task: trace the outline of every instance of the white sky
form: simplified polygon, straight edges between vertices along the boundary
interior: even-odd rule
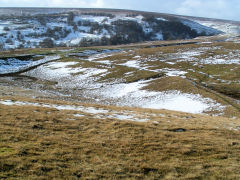
[[[240,0],[167,0],[108,0],[0,0],[0,7],[62,7],[85,8],[106,8],[127,9],[138,10],[167,13],[185,15],[206,17],[215,18],[225,19],[236,20],[240,21]]]

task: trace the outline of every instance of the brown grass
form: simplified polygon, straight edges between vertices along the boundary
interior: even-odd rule
[[[128,179],[240,179],[239,168],[240,168],[239,161],[240,135],[238,131],[232,131],[225,128],[230,124],[238,124],[239,120],[235,119],[219,118],[207,116],[194,115],[176,112],[155,110],[127,108],[107,107],[110,109],[122,111],[130,110],[134,113],[143,114],[148,114],[151,118],[150,122],[144,123],[131,122],[112,119],[107,119],[101,120],[90,115],[73,120],[75,121],[68,120],[75,111],[58,111],[54,109],[28,106],[27,107],[9,106],[0,105],[0,177],[11,179],[102,179],[117,179],[121,178]],[[47,103],[54,102],[47,100],[34,100],[22,98],[11,98],[17,100],[33,101]],[[173,132],[177,128],[182,128],[187,130],[184,132]],[[59,102],[55,101],[54,103],[65,103],[72,104],[69,102]],[[151,123],[156,120],[159,124]]]

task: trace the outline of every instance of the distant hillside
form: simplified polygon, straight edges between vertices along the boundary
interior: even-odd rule
[[[222,30],[217,30],[211,27],[204,26],[193,20],[190,20],[183,17],[173,15],[154,13],[124,10],[96,9],[77,9],[37,8],[0,8],[0,49],[3,50],[5,49],[47,47],[66,46],[73,46],[77,47],[99,45],[112,45],[132,43],[146,41],[165,40],[188,39],[194,38],[200,36],[207,36],[216,35],[222,33]]]

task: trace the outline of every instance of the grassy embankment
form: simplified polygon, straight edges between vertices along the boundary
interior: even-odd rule
[[[0,105],[0,177],[12,179],[46,179],[59,178],[76,179],[80,178],[89,179],[107,178],[112,179],[126,178],[135,179],[211,179],[240,179],[239,171],[240,165],[239,151],[240,145],[239,131],[230,130],[230,127],[238,128],[239,123],[239,119],[231,119],[220,117],[214,117],[161,110],[157,110],[111,107],[103,107],[119,112],[130,111],[135,114],[141,114],[148,115],[150,120],[147,122],[138,122],[122,121],[112,118],[100,119],[91,114],[83,113],[84,117],[77,117],[73,116],[77,111],[64,110],[60,111],[52,108],[48,108],[29,106],[8,106]],[[2,99],[9,99],[30,102],[62,104],[66,104],[71,105],[71,102],[65,102],[45,100],[36,100],[25,98],[2,97]],[[83,105],[97,108],[102,108],[101,105]],[[177,132],[177,128],[181,128],[182,132]]]

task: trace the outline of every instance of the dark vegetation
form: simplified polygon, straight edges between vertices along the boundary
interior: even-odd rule
[[[194,30],[187,26],[182,23],[177,19],[173,21],[166,21],[158,20],[152,16],[150,17],[144,17],[144,21],[149,24],[149,28],[154,30],[151,32],[144,32],[142,25],[135,21],[129,20],[118,20],[111,23],[111,26],[107,25],[100,25],[96,22],[91,24],[91,28],[90,32],[92,33],[97,31],[99,33],[104,29],[111,32],[109,33],[112,34],[111,38],[104,36],[100,39],[93,40],[84,38],[80,43],[79,46],[83,46],[104,45],[113,45],[133,43],[138,42],[156,40],[156,33],[163,33],[163,40],[189,39],[197,37],[199,34]],[[200,34],[203,35],[205,34]]]
[[[96,16],[105,16],[111,18],[111,19],[115,17],[115,15],[110,13],[97,12],[95,13],[88,12],[84,13],[80,13],[83,15]]]

